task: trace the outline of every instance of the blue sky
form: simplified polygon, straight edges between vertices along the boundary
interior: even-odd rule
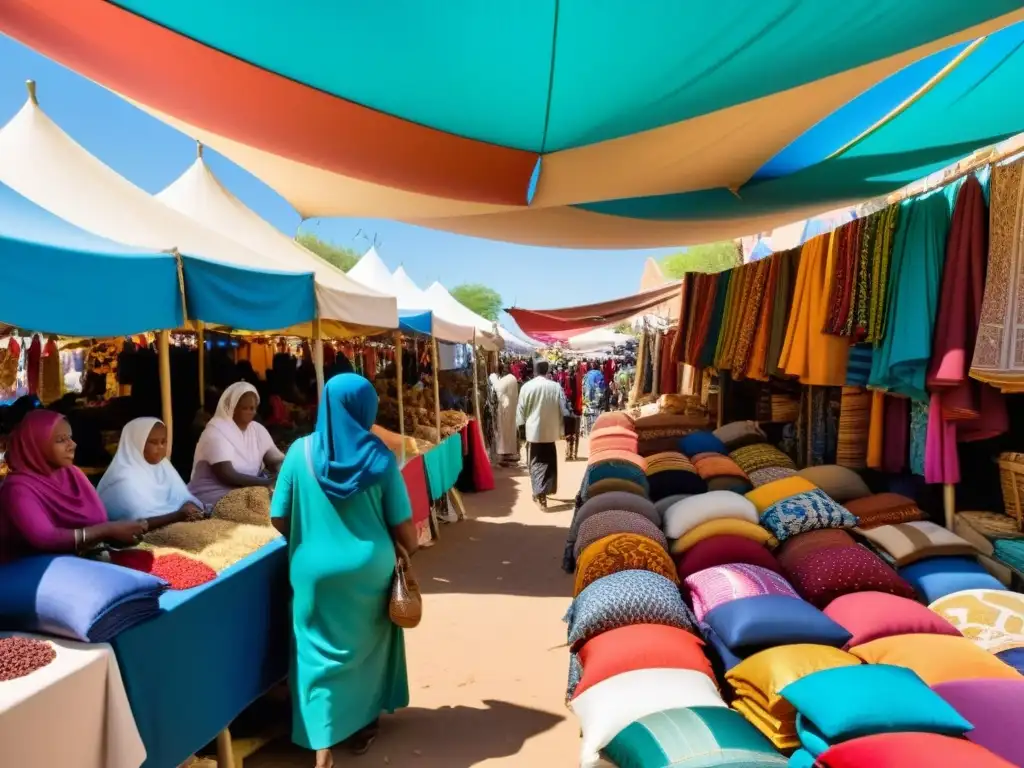
[[[495,242],[443,233],[386,220],[333,218],[307,220],[300,227],[324,239],[363,251],[370,243],[355,236],[361,230],[378,239],[380,254],[392,269],[402,266],[423,289],[436,279],[449,288],[461,282],[486,283],[500,292],[505,304],[529,308],[552,308],[616,298],[637,291],[645,258],[658,257],[680,249],[629,251],[593,251],[540,248]],[[180,175],[195,158],[195,143],[185,135],[147,115],[97,85],[0,34],[0,123],[6,123],[26,101],[25,79],[36,79],[40,105],[66,132],[98,158],[147,191],[156,193]],[[299,215],[278,195],[253,176],[207,148],[206,159],[223,183],[241,200],[287,234],[294,235],[300,224]]]

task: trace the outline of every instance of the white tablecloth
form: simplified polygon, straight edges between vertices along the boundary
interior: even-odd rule
[[[0,683],[0,765],[21,768],[138,768],[145,760],[146,752],[131,712],[114,653],[109,644],[89,644],[39,637],[52,643],[57,657],[47,666],[24,677]]]

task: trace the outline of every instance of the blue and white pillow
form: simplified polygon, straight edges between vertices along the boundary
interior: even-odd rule
[[[852,528],[858,525],[859,519],[818,488],[811,491],[803,492],[777,502],[766,509],[760,517],[760,524],[769,531],[781,542],[791,537],[808,531],[831,528]]]

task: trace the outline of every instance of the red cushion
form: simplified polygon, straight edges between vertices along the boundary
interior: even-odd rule
[[[870,591],[889,593],[913,600],[916,594],[911,586],[877,556],[861,545],[820,548],[782,562],[784,574],[799,594],[821,610],[837,598],[850,593]]]
[[[774,554],[783,569],[789,568],[791,563],[795,563],[811,552],[829,547],[844,546],[851,546],[857,543],[845,529],[829,528],[803,532],[787,539],[776,549]]]
[[[851,633],[852,637],[845,647],[849,648],[883,638],[903,634],[929,634],[960,635],[959,630],[939,614],[919,603],[905,597],[879,592],[869,591],[843,595],[832,601],[824,610],[825,614]]]
[[[647,624],[634,624],[605,632],[592,638],[581,647],[578,656],[584,672],[574,694],[574,698],[593,685],[618,674],[643,669],[689,669],[702,672],[714,679],[712,668],[702,649],[704,643],[689,632],[675,627]]]
[[[732,535],[718,535],[701,541],[686,551],[677,555],[677,565],[681,581],[693,574],[705,569],[722,565],[737,564],[747,564],[759,566],[782,575],[782,568],[767,548],[758,542],[743,537]]]
[[[927,733],[887,733],[853,739],[832,747],[818,757],[817,765],[827,768],[1014,768],[1013,764],[978,745],[967,740]]]

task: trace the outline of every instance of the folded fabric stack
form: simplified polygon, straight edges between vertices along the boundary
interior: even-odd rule
[[[959,738],[973,729],[973,725],[910,669],[885,664],[873,664],[830,668],[805,676],[785,686],[780,694],[796,711],[796,733],[801,746],[791,757],[789,765],[795,768],[813,768],[815,761],[836,745],[856,738],[892,733],[924,733]]]
[[[85,642],[108,642],[122,632],[153,617],[160,612],[159,597],[168,587],[166,582],[149,574],[104,562],[70,556],[41,556],[19,559],[0,566],[0,629],[43,633]]]
[[[674,451],[665,451],[647,457],[647,479],[650,491],[650,498],[664,510],[680,497],[702,493],[708,490],[706,482],[700,477],[691,461],[684,454]],[[673,502],[665,501],[673,498]]]
[[[944,596],[930,604],[929,608],[956,628],[960,634],[974,642],[981,649],[993,654],[1019,671],[1024,672],[1024,595],[1004,590],[978,589],[969,589]]]
[[[694,431],[704,428],[707,423],[707,417],[702,415],[659,413],[636,418],[633,425],[638,437],[638,449],[641,455],[648,456],[661,452],[678,450],[678,443],[680,438]]]
[[[854,666],[860,663],[855,656],[834,647],[808,644],[791,644],[764,650],[742,661],[724,675],[736,694],[731,706],[738,711],[780,750],[790,750],[800,746],[796,728],[796,710],[780,693],[786,686],[811,674],[836,667]]]
[[[1014,570],[1024,576],[1024,531],[1019,530],[1017,520],[1003,512],[963,511],[954,515],[953,531],[972,543],[980,553],[978,559],[986,569],[1007,586],[1012,582]]]

